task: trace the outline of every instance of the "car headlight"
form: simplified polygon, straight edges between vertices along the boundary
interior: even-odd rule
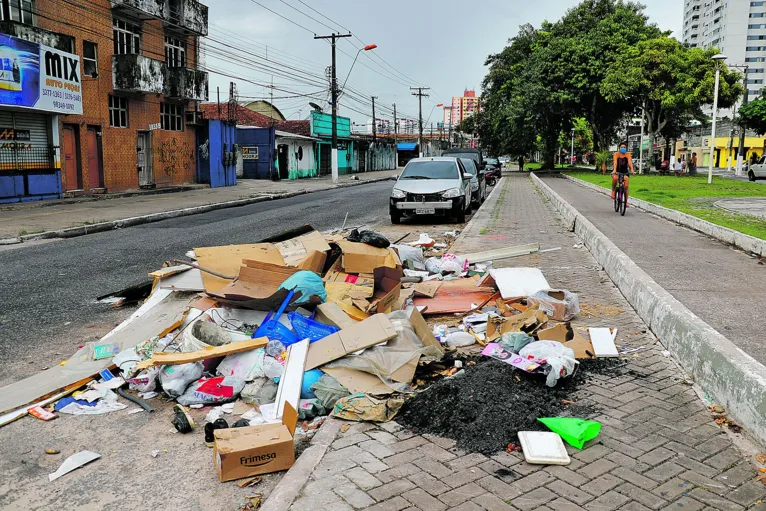
[[[446,199],[456,198],[461,196],[462,194],[461,190],[458,188],[454,188],[446,191],[442,194],[442,197]]]
[[[479,183],[477,182],[471,182],[471,191],[473,192],[478,190],[479,188]]]
[[[404,191],[394,188],[391,194],[391,198],[397,199],[401,199],[406,198],[406,194]]]

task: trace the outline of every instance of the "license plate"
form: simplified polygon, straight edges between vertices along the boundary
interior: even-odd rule
[[[424,209],[417,209],[416,208],[415,213],[419,215],[431,215],[435,214],[435,209],[431,208],[426,208]]]

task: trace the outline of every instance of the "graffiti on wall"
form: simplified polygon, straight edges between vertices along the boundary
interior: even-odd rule
[[[194,150],[191,145],[183,141],[180,143],[176,137],[160,143],[158,152],[159,162],[163,172],[168,176],[171,177],[179,173],[190,171],[194,167],[195,161],[195,157]]]

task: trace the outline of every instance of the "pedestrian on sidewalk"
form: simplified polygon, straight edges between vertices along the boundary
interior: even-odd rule
[[[518,159],[519,170],[522,172],[524,171],[524,164],[525,158],[524,160],[524,155],[520,155]]]
[[[622,142],[619,146],[619,150],[613,154],[612,189],[611,197],[613,201],[615,197],[615,191],[618,181],[618,174],[622,174],[624,178],[624,186],[627,208],[627,202],[629,187],[629,179],[628,174],[635,174],[635,173],[632,161],[632,154],[627,151],[627,142]]]
[[[697,173],[697,156],[696,152],[693,152],[689,170],[690,175],[696,175]]]

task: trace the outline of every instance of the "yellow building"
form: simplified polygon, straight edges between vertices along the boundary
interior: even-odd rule
[[[739,152],[739,138],[735,137],[733,141],[733,148],[728,146],[732,142],[730,137],[716,137],[715,142],[715,152],[714,167],[719,168],[728,168],[730,154],[732,158],[732,165],[736,165],[738,150]],[[709,143],[709,137],[703,139],[704,147],[683,147],[682,142],[679,142],[681,145],[676,152],[677,155],[688,155],[687,158],[691,158],[692,153],[696,152],[698,160],[698,167],[708,167],[710,154]],[[749,161],[754,153],[758,159],[764,154],[764,146],[766,143],[766,137],[746,137],[744,146],[746,150],[745,159]]]

